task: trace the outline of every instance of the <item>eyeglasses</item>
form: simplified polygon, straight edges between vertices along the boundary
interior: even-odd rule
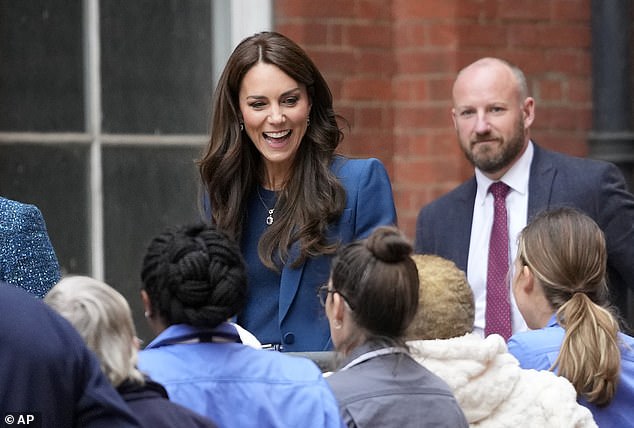
[[[328,295],[336,293],[340,295],[352,310],[354,309],[348,298],[339,291],[333,288],[329,288],[329,284],[324,284],[318,288],[317,292],[321,305],[325,307]]]
[[[321,305],[325,307],[328,295],[337,291],[333,289],[329,289],[329,288],[328,284],[324,284],[318,288],[317,294],[319,298]]]

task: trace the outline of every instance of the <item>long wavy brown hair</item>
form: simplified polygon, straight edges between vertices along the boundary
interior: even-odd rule
[[[249,196],[264,179],[264,167],[260,154],[245,132],[240,130],[239,90],[245,74],[259,62],[275,65],[299,83],[305,85],[312,105],[309,116],[310,124],[300,145],[285,187],[279,192],[275,210],[283,213],[261,236],[258,247],[259,257],[266,266],[275,270],[288,261],[290,247],[297,241],[300,245],[299,255],[290,262],[297,267],[309,257],[335,253],[338,243],[328,241],[326,235],[328,224],[340,217],[345,205],[345,190],[331,169],[335,151],[343,137],[337,119],[343,119],[334,112],[331,92],[324,78],[304,50],[287,37],[275,32],[261,32],[245,39],[235,49],[228,60],[214,93],[212,107],[210,142],[198,163],[203,185],[211,206],[211,221],[220,229],[238,241],[241,237]]]

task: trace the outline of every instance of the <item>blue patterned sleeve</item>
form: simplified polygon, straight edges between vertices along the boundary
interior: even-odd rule
[[[8,229],[2,232],[7,236],[3,243],[1,264],[2,268],[2,279],[8,283],[22,288],[39,297],[43,297],[60,278],[60,266],[46,230],[45,222],[39,209],[33,205],[23,204],[16,204],[16,208],[4,214]]]

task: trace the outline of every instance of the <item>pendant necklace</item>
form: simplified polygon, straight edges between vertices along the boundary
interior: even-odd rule
[[[260,193],[259,188],[257,188],[257,193],[260,200],[265,209],[268,211],[268,215],[266,218],[266,224],[270,226],[271,225],[273,224],[274,220],[273,215],[275,208],[276,207],[270,208],[269,208],[262,197]]]

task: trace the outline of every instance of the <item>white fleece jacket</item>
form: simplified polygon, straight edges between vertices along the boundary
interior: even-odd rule
[[[597,427],[589,410],[577,403],[575,390],[568,380],[547,371],[525,370],[520,368],[517,360],[508,351],[504,339],[498,335],[491,335],[484,339],[476,335],[468,334],[464,336],[443,340],[421,340],[408,342],[411,348],[413,358],[447,382],[464,412],[471,427]]]

